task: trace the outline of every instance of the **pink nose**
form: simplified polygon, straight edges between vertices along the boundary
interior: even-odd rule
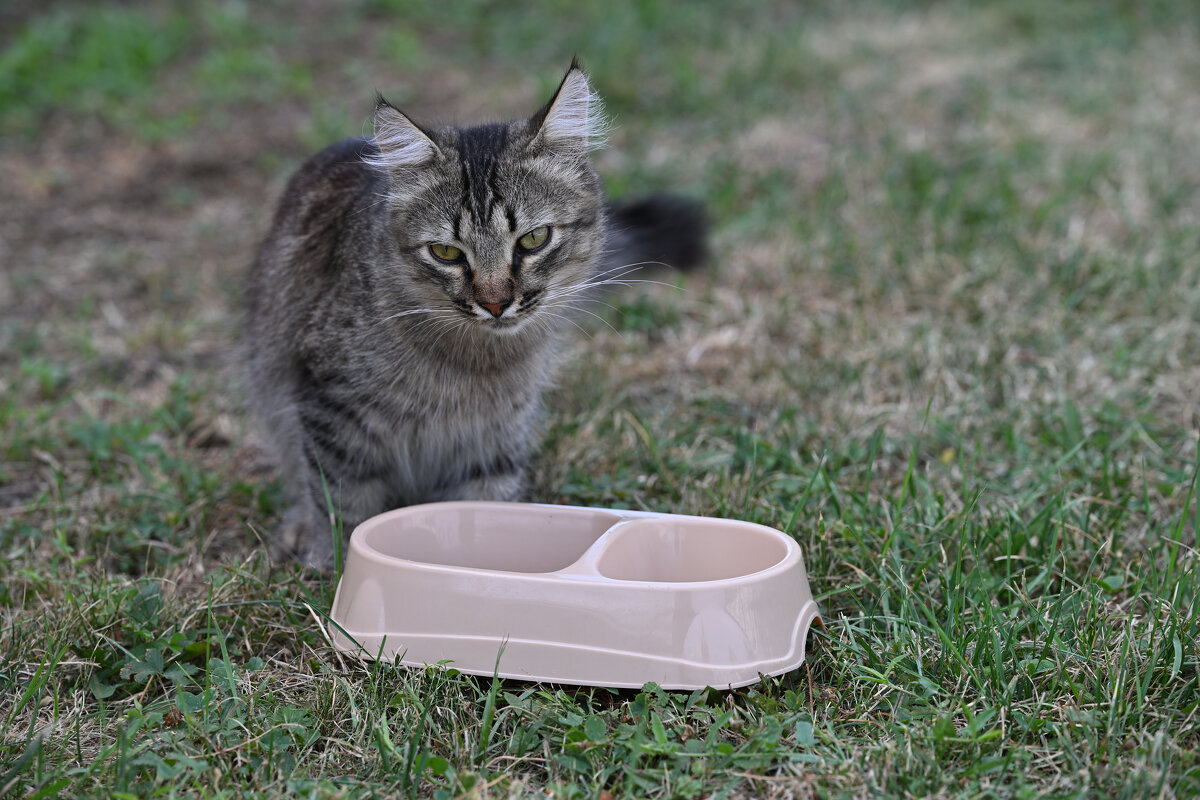
[[[490,313],[493,317],[498,318],[502,315],[503,311],[511,304],[511,301],[491,303],[481,302],[478,304]]]

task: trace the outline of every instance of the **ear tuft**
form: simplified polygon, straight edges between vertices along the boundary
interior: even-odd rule
[[[389,170],[404,170],[422,166],[435,158],[438,153],[437,146],[414,122],[379,95],[377,99],[373,126],[374,140],[379,152],[363,159],[369,164]]]
[[[591,87],[587,76],[574,60],[553,98],[531,121],[539,127],[535,141],[539,140],[552,149],[568,154],[582,157],[592,150],[603,146],[609,123],[604,114],[602,101]]]

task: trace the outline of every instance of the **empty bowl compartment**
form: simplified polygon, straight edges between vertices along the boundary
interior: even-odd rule
[[[596,568],[601,576],[614,580],[671,583],[714,581],[743,577],[764,571],[784,561],[789,552],[788,541],[774,531],[752,525],[719,519],[662,516],[655,518],[628,521],[613,531],[596,563]]]
[[[473,503],[419,506],[385,514],[364,523],[360,542],[367,552],[373,551],[383,557],[445,566],[524,573],[548,573],[560,570],[575,562],[603,533],[622,519],[617,515],[594,509],[569,507],[547,508],[513,503]]]

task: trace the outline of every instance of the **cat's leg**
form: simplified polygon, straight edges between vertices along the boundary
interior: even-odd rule
[[[322,398],[310,388],[307,395],[302,395],[278,417],[275,431],[281,454],[280,468],[291,504],[271,541],[273,556],[279,560],[294,560],[321,570],[333,569],[339,537],[343,548],[352,530],[359,522],[390,507],[387,502],[391,491],[388,471],[373,463],[370,444],[360,434],[357,439],[337,434],[347,428],[347,423],[316,403]]]
[[[527,459],[524,453],[513,455],[502,453],[480,459],[467,469],[459,473],[435,493],[434,500],[470,500],[521,501],[525,495]]]
[[[472,480],[459,485],[451,495],[442,499],[509,501],[515,502],[523,499],[526,487],[523,475],[504,475],[502,476],[488,476]]]
[[[303,505],[302,519],[307,521],[306,537],[296,551],[296,556],[307,566],[328,570],[335,566],[335,548],[340,544],[343,555],[353,529],[363,521],[395,506],[394,497],[394,481],[390,471],[384,468],[373,469],[370,464],[359,464],[338,474],[309,470],[307,500]]]
[[[332,521],[321,510],[314,499],[307,498],[292,504],[279,523],[269,541],[272,559],[281,562],[297,561],[307,566],[323,570],[328,568],[327,562],[332,562]],[[330,545],[324,546],[322,541],[329,541]]]
[[[338,527],[336,517],[330,512],[337,507],[329,501],[337,495],[331,491],[328,501],[326,495],[329,482],[311,443],[303,440],[301,431],[297,431],[294,446],[289,448],[280,466],[288,496],[291,503],[270,541],[273,559],[280,561],[298,561],[304,565],[327,570],[333,562],[333,537]]]
[[[268,537],[266,542],[272,560],[276,562],[309,561],[306,555],[322,530],[329,531],[329,520],[321,514],[323,505],[319,500],[320,473],[317,469],[317,461],[309,450],[299,418],[296,403],[282,403],[263,415],[262,420],[263,429],[276,456],[279,471],[289,505],[288,509]]]
[[[343,554],[350,534],[359,523],[391,507],[389,500],[392,490],[390,481],[381,473],[338,477],[310,467],[299,469],[293,477],[295,485],[293,494],[297,499],[285,516],[275,538],[277,557],[297,560],[307,566],[321,570],[329,570],[335,566],[335,549],[340,542]]]

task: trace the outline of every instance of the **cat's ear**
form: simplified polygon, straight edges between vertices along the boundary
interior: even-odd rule
[[[373,124],[374,141],[378,149],[378,154],[367,158],[368,163],[391,170],[400,170],[420,167],[434,160],[440,152],[431,138],[405,115],[389,103],[380,95],[377,100]]]
[[[593,90],[586,75],[580,67],[576,59],[571,65],[551,100],[529,120],[535,133],[533,143],[570,156],[585,157],[590,150],[602,147],[608,127],[600,98]]]

